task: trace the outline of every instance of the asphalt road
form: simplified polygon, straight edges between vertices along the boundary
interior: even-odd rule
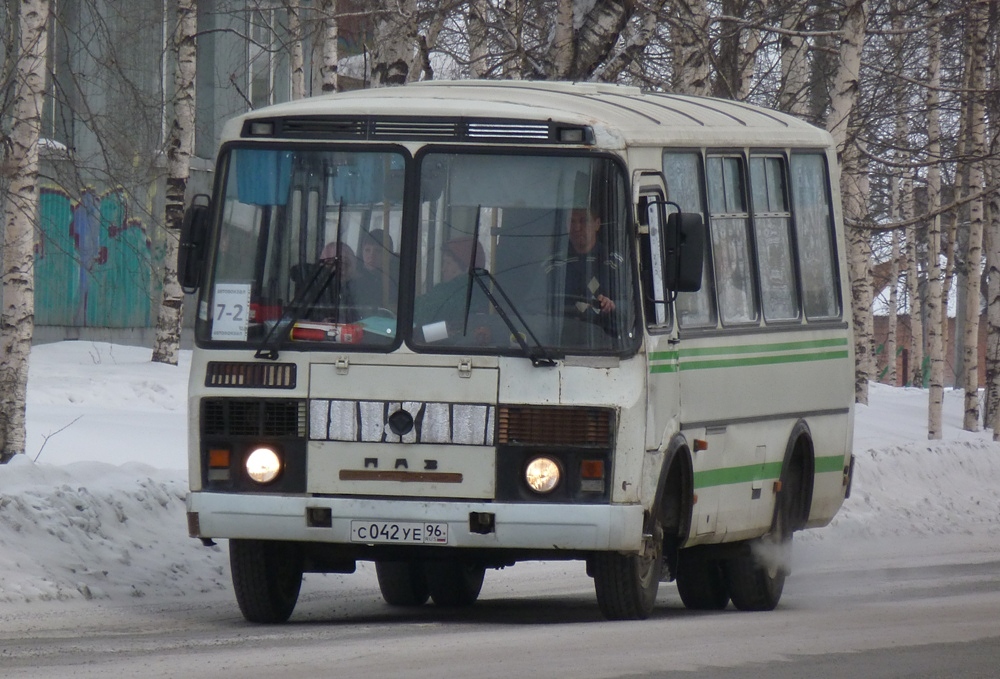
[[[654,615],[647,621],[613,623],[601,619],[591,585],[581,563],[519,564],[503,571],[489,571],[480,601],[472,609],[393,609],[382,603],[369,563],[353,575],[307,575],[299,605],[288,625],[259,627],[244,622],[229,591],[158,601],[69,601],[0,608],[0,676],[7,678],[73,677],[271,677],[448,678],[594,677],[663,678],[690,677],[728,679],[738,677],[911,678],[1000,677],[1000,549],[935,554],[929,541],[930,554],[865,559],[864,553],[843,556],[835,547],[807,546],[805,563],[795,567],[778,610],[766,613],[721,612],[699,613],[685,611],[672,584],[663,583]]]

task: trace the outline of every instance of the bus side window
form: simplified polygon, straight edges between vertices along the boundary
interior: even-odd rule
[[[639,209],[642,224],[648,228],[648,238],[642,252],[643,285],[645,289],[647,324],[651,327],[663,326],[667,325],[669,318],[666,300],[667,292],[664,285],[664,263],[662,259],[662,251],[663,225],[660,220],[663,198],[659,191],[644,193],[640,198]]]
[[[825,158],[821,153],[804,153],[791,155],[791,180],[793,211],[802,281],[803,303],[807,319],[837,318],[840,314],[840,306],[833,240],[834,234],[829,199],[829,183]]]
[[[697,152],[668,152],[664,154],[663,165],[668,191],[668,200],[678,204],[684,212],[696,212],[704,215],[702,184],[703,173],[701,154]],[[701,289],[696,292],[679,292],[674,307],[681,328],[716,327],[717,317],[714,296],[714,282],[710,257],[711,243],[705,247]]]
[[[775,156],[753,156],[750,161],[750,171],[753,207],[753,220],[764,316],[767,321],[786,321],[799,319],[799,304],[794,266],[790,229],[791,225],[791,214],[788,206],[783,158]]]
[[[708,161],[708,192],[710,211],[710,231],[714,258],[720,310],[723,325],[754,323],[759,319],[755,290],[755,280],[749,234],[749,215],[746,205],[745,182],[742,159],[738,156],[709,156]]]

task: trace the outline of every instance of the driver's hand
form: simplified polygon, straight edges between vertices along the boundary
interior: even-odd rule
[[[603,295],[597,295],[596,299],[598,303],[600,312],[602,314],[609,314],[614,311],[615,307],[614,301]]]

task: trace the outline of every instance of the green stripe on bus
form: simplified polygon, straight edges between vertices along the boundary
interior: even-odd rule
[[[778,479],[781,471],[782,462],[778,461],[762,465],[758,464],[701,471],[694,474],[694,485],[696,489],[701,488],[749,482],[766,479]]]
[[[694,485],[695,489],[742,483],[747,483],[759,480],[777,480],[780,476],[783,462],[775,461],[762,466],[758,464],[724,468],[701,471],[694,474]],[[844,457],[839,455],[816,458],[814,462],[815,473],[842,472],[844,465]]]
[[[819,457],[815,459],[815,473],[841,472],[845,469],[844,455],[835,455],[833,456]]]
[[[800,354],[787,354],[741,358],[709,360],[682,362],[678,368],[685,371],[692,370],[769,365],[784,363],[794,363],[841,359],[848,359],[849,353],[845,350]]]
[[[687,348],[681,349],[677,352],[681,358],[699,356],[722,355],[792,351],[834,347],[847,346],[848,342],[847,338],[834,338],[828,339],[778,343],[717,347]]]

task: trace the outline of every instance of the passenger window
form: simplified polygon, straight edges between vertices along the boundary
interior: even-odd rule
[[[703,172],[701,154],[694,152],[665,153],[663,163],[669,200],[679,205],[682,211],[704,214],[702,187]],[[680,327],[715,327],[717,322],[711,261],[710,248],[705,247],[702,287],[697,292],[680,292],[674,304]]]
[[[783,157],[752,157],[750,163],[756,248],[759,267],[762,303],[765,319],[770,321],[793,320],[799,318],[799,309],[790,232],[791,224],[791,214],[788,207]]]
[[[756,323],[759,317],[757,309],[749,234],[749,215],[746,208],[742,159],[737,156],[713,156],[708,158],[708,168],[707,179],[710,210],[710,229],[720,313],[724,325]]]
[[[793,210],[802,280],[803,304],[807,319],[839,317],[840,313],[837,276],[834,262],[835,252],[832,245],[833,231],[828,192],[829,183],[825,158],[821,153],[791,155],[790,161]]]

